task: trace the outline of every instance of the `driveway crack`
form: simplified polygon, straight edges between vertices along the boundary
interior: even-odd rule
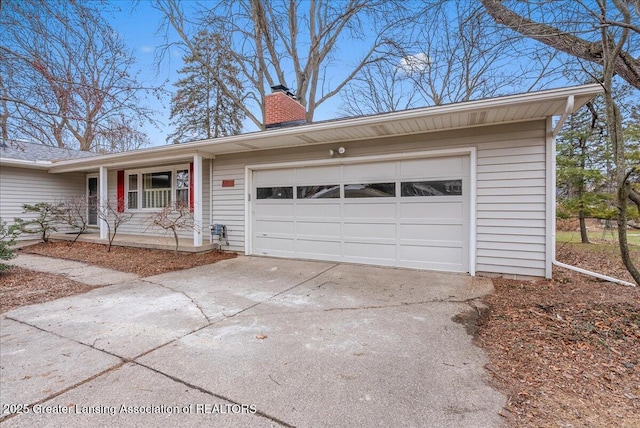
[[[203,316],[206,320],[208,325],[211,324],[211,320],[204,310],[197,301],[185,292],[180,290],[175,289],[164,284],[158,283],[144,279],[141,280],[141,281],[164,288],[183,295],[193,303]]]
[[[264,300],[256,303],[237,312],[227,316],[226,314],[224,319],[232,318],[237,316],[244,312],[256,307],[257,306],[278,296],[288,292],[310,281],[311,281],[329,271],[335,268],[339,264],[335,264],[309,278],[306,279],[286,289],[276,293]]]
[[[196,385],[152,367],[137,361],[133,361],[133,363],[176,382],[218,399],[223,400],[236,405],[243,405],[241,403],[221,394],[215,393],[197,385]],[[268,414],[260,410],[256,409],[255,414],[265,418],[281,426],[294,428],[295,425],[290,424],[274,416]]]

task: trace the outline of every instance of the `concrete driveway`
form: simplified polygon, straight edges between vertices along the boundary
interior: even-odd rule
[[[481,427],[500,426],[504,397],[486,384],[485,355],[474,345],[464,326],[451,321],[456,314],[473,310],[468,302],[493,290],[490,280],[459,275],[328,263],[241,257],[212,265],[130,281],[93,290],[88,293],[21,308],[3,314],[0,329],[2,427],[65,426],[292,426],[311,427],[332,426]]]

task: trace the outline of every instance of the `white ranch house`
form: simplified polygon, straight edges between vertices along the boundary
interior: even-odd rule
[[[603,90],[599,85],[587,85],[369,116],[300,125],[305,110],[285,92],[278,91],[266,97],[268,130],[240,135],[120,153],[64,160],[46,159],[20,159],[0,151],[0,214],[6,221],[22,215],[21,204],[49,201],[80,194],[120,203],[120,209],[134,213],[133,220],[122,225],[121,234],[140,235],[161,234],[143,225],[149,213],[176,199],[190,202],[199,229],[188,234],[196,248],[211,244],[210,224],[224,224],[228,232],[228,250],[253,255],[347,262],[475,274],[551,277],[555,236],[555,136],[566,118]],[[107,227],[94,216],[95,232],[106,239]]]

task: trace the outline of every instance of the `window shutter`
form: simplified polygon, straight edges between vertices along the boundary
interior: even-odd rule
[[[118,170],[117,173],[117,212],[124,212],[125,208],[125,182],[124,184],[125,175],[124,170]]]
[[[189,197],[190,211],[193,212],[194,210],[194,165],[192,161],[189,166]]]

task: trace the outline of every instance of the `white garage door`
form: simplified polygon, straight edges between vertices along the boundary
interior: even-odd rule
[[[258,255],[337,261],[462,272],[469,272],[469,156],[417,159],[381,162],[259,170],[253,172],[251,205],[252,253]]]

